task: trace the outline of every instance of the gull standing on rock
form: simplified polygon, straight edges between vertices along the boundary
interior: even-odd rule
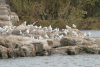
[[[86,31],[84,34],[85,38],[86,36]]]
[[[24,35],[21,30],[20,31],[20,35]]]
[[[43,26],[39,26],[38,29],[41,29],[42,27]]]
[[[37,26],[33,26],[33,28],[37,29],[39,27]]]
[[[29,29],[28,29],[23,33],[25,34],[29,34]]]
[[[48,31],[52,31],[52,29],[51,24],[48,28]]]
[[[39,36],[39,39],[43,39],[43,37]]]
[[[76,25],[74,24],[71,26],[74,28],[76,28]]]
[[[33,27],[34,25],[35,24],[39,21],[37,21],[33,23]]]
[[[49,37],[45,32],[45,38],[48,39],[49,39]]]
[[[54,35],[53,35],[49,38],[52,39],[54,38]]]
[[[59,33],[59,28],[55,28],[52,32],[57,32],[58,31]]]
[[[71,32],[75,35],[73,36],[78,36],[77,32],[73,31]]]
[[[45,31],[48,31],[47,27],[45,27],[41,28]]]
[[[91,35],[90,30],[87,35],[89,37]]]
[[[25,21],[19,26],[26,26],[26,21]]]
[[[61,35],[57,38],[61,38],[60,39],[64,37],[63,33],[62,35]]]
[[[67,29],[71,29],[71,27],[67,25],[66,26]]]
[[[34,39],[34,36],[31,36],[32,39]]]
[[[66,34],[67,34],[67,31],[66,30],[62,31]]]

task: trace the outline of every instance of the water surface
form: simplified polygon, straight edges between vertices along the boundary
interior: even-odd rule
[[[91,33],[90,37],[100,37],[100,30],[81,30],[82,32],[88,34],[90,32]]]
[[[73,56],[63,55],[65,56],[59,55],[47,56],[43,56],[41,57],[42,56],[32,57],[27,57],[12,59],[1,59],[0,62],[0,67],[100,67],[100,55],[90,55],[86,54],[84,55],[71,55]]]

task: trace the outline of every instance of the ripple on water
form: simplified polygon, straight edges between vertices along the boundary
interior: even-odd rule
[[[91,55],[85,54],[87,55],[81,55],[67,56],[68,55],[63,56],[59,55],[47,56],[43,56],[41,57],[42,56],[32,57],[27,57],[12,59],[1,59],[0,62],[0,67],[100,67],[100,56],[98,55]]]

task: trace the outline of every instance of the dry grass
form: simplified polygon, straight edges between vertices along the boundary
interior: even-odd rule
[[[100,20],[99,11],[100,11],[99,6],[100,6],[99,4],[100,2],[96,0],[90,0],[90,2],[82,0],[81,1],[79,0],[10,0],[10,3],[9,3],[12,9],[12,11],[15,11],[18,15],[20,19],[20,23],[16,23],[15,25],[18,25],[24,21],[27,21],[27,24],[33,23],[34,21],[38,21],[40,22],[36,24],[38,25],[42,25],[43,27],[46,26],[52,25],[53,28],[57,27],[61,28],[65,28],[65,26],[67,23],[70,27],[73,23],[75,24],[79,27],[76,28],[81,29],[100,29],[99,24],[100,26],[99,22],[100,22],[99,18]],[[93,19],[93,23],[95,20],[95,22],[93,25],[91,19]],[[92,26],[95,25],[94,27]],[[91,27],[88,27],[89,26]]]

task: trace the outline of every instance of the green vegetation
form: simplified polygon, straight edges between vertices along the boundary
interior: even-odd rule
[[[11,7],[12,11],[15,11],[18,15],[20,19],[20,23],[24,22],[22,21],[27,21],[27,24],[33,23],[35,21],[40,21],[37,24],[37,25],[48,26],[51,24],[51,25],[53,28],[57,27],[61,28],[65,28],[65,26],[67,23],[70,27],[73,23],[76,24],[78,29],[100,29],[100,22],[99,24],[100,20],[100,0],[6,0],[10,3],[8,3]]]

